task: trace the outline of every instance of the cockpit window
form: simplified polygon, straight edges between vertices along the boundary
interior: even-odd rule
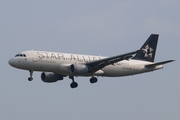
[[[26,55],[24,54],[19,54],[15,55],[15,57],[26,57]]]

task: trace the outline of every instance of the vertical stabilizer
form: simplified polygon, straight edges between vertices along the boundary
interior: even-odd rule
[[[157,34],[151,34],[147,40],[141,48],[142,51],[136,54],[132,59],[136,59],[145,61],[154,62],[156,52],[157,42],[158,44],[158,39],[159,35]]]

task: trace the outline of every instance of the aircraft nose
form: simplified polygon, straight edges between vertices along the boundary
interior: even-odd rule
[[[9,65],[14,66],[15,64],[14,60],[12,59],[14,58],[12,58],[8,61]]]

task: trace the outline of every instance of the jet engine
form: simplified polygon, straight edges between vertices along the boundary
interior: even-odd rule
[[[70,65],[70,72],[77,75],[80,74],[84,74],[88,73],[88,69],[87,65],[79,64],[74,64]]]
[[[60,75],[52,72],[44,72],[41,74],[41,78],[43,82],[52,83],[53,82],[57,82],[59,80],[63,80],[63,76]]]

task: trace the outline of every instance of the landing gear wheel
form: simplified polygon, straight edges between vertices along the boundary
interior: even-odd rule
[[[31,81],[33,80],[33,77],[29,77],[28,80]]]
[[[71,88],[75,88],[78,87],[78,83],[76,82],[72,82],[70,85]]]
[[[97,82],[99,80],[95,77],[91,77],[93,78],[90,78],[90,83],[92,83],[92,84]]]
[[[71,88],[75,88],[78,87],[78,83],[74,81],[74,76],[69,76],[69,77],[72,81],[72,83],[70,85]]]

